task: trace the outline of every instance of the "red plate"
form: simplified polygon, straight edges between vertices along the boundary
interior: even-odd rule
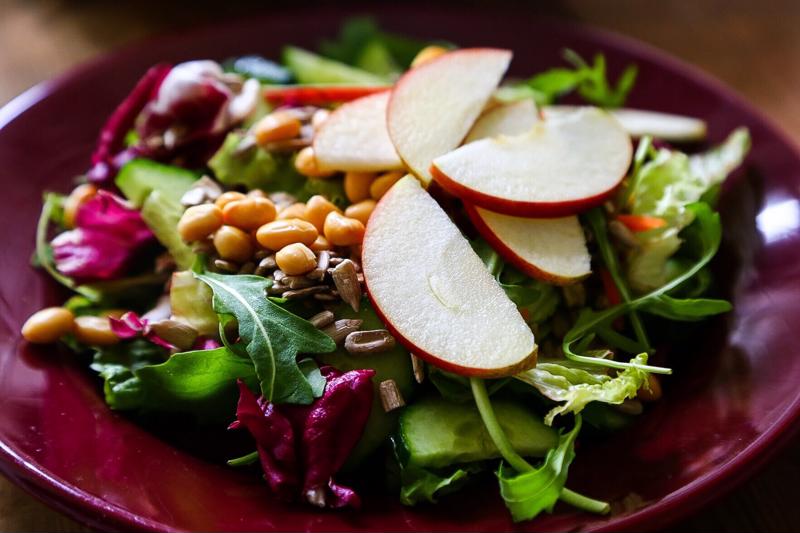
[[[513,528],[494,485],[489,483],[431,507],[404,508],[392,497],[368,494],[361,513],[323,512],[273,502],[258,476],[199,459],[170,445],[105,407],[97,380],[68,354],[25,346],[17,333],[24,319],[39,307],[60,302],[64,294],[44,275],[28,267],[42,190],[67,191],[72,177],[86,170],[99,125],[147,67],[157,62],[257,53],[276,58],[284,42],[312,46],[317,39],[336,33],[342,13],[342,9],[275,14],[152,41],[106,56],[57,80],[31,89],[0,111],[0,178],[5,202],[0,217],[0,374],[0,469],[49,504],[98,529],[183,530],[497,530]],[[577,513],[565,508],[516,528],[547,530],[608,530],[658,528],[700,507],[750,474],[787,441],[800,413],[800,186],[800,156],[785,136],[730,90],[692,68],[640,44],[608,34],[515,13],[386,7],[378,15],[387,28],[422,36],[449,39],[463,46],[496,46],[514,49],[513,72],[522,76],[556,64],[565,45],[587,56],[603,50],[614,73],[631,61],[640,65],[639,80],[630,99],[630,106],[699,116],[709,121],[711,141],[719,141],[738,124],[750,127],[754,146],[746,168],[727,182],[722,201],[725,235],[717,267],[719,280],[735,300],[735,312],[697,328],[687,348],[671,353],[675,376],[665,380],[665,398],[630,430],[601,441],[583,440],[570,476],[571,488],[615,502],[640,499],[644,507],[608,518]]]

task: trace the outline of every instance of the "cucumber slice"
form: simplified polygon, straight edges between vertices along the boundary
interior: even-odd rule
[[[134,159],[123,166],[116,178],[115,183],[129,201],[137,208],[141,207],[150,193],[158,190],[166,199],[178,204],[183,195],[199,177],[196,173],[182,168],[161,164],[147,159]]]
[[[343,471],[352,471],[386,441],[397,426],[397,411],[385,412],[381,404],[378,387],[380,382],[387,379],[394,379],[407,402],[412,397],[415,386],[409,353],[399,344],[390,350],[382,353],[365,356],[351,355],[342,348],[330,353],[319,354],[315,357],[323,364],[327,364],[344,371],[362,368],[371,368],[377,372],[372,381],[375,387],[371,411],[361,438],[352,451],[343,467]],[[385,327],[370,306],[368,300],[364,297],[360,311],[356,314],[347,304],[342,304],[333,310],[337,318],[358,318],[363,320],[362,329],[381,329]]]
[[[158,190],[154,190],[146,198],[141,207],[141,215],[143,220],[153,232],[156,238],[171,254],[177,266],[181,270],[189,269],[196,259],[196,255],[188,245],[184,243],[177,231],[177,225],[183,213],[183,209],[180,203],[170,199]]]
[[[499,458],[500,454],[485,427],[476,406],[472,403],[455,403],[439,398],[430,397],[419,401],[404,409],[400,417],[399,432],[408,464],[422,467],[435,468],[456,464]],[[503,400],[493,400],[492,404],[499,422],[515,450],[523,456],[541,457],[557,444],[558,436],[554,429],[545,425],[540,417],[519,403]]]
[[[388,81],[383,77],[375,75],[365,71],[334,60],[328,59],[300,48],[288,46],[283,50],[283,61],[286,66],[293,74],[298,83],[305,84],[338,83],[363,84],[383,84]]]

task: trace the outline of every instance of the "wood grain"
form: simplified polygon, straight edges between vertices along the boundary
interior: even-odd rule
[[[735,88],[782,127],[800,145],[800,29],[800,2],[789,0],[751,2],[746,0],[664,1],[618,0],[565,0],[536,7],[548,14],[600,26],[646,41],[704,69]],[[0,0],[0,105],[39,81],[51,78],[85,60],[120,45],[145,36],[242,15],[264,7],[265,2],[250,1],[230,2],[151,1],[129,2],[34,0]],[[745,485],[674,529],[682,531],[800,531],[800,507],[795,502],[800,493],[793,482],[800,478],[800,444],[795,444]],[[88,530],[44,506],[0,476],[0,531],[84,532]],[[495,8],[497,3],[484,2]]]

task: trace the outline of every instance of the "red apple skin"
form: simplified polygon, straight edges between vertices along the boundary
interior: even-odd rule
[[[531,202],[511,200],[486,194],[467,187],[451,179],[432,164],[430,170],[433,177],[445,190],[458,197],[464,202],[475,205],[494,212],[514,216],[533,218],[556,218],[579,214],[599,205],[613,195],[618,185],[622,182],[624,175],[620,176],[619,181],[611,188],[594,196],[560,202]]]
[[[364,271],[364,282],[367,295],[378,318],[401,345],[416,356],[443,370],[468,377],[491,378],[499,378],[511,376],[535,367],[537,362],[538,354],[538,346],[534,344],[534,349],[532,353],[515,365],[506,368],[486,370],[459,366],[442,359],[419,348],[411,341],[405,337],[395,328],[369,290],[369,278]],[[369,231],[369,223],[380,209],[383,202],[391,193],[391,189],[379,201],[371,214],[367,224],[367,234]],[[364,240],[366,243],[366,234]]]
[[[464,208],[470,220],[478,232],[503,259],[525,274],[536,279],[552,284],[563,286],[569,285],[575,283],[584,279],[590,275],[588,272],[585,276],[574,278],[559,276],[540,269],[519,256],[498,237],[485,222],[478,212],[474,205],[464,204]]]
[[[287,104],[321,105],[338,102],[347,102],[368,95],[389,90],[389,86],[304,86],[269,88],[264,90],[264,98],[271,103]]]

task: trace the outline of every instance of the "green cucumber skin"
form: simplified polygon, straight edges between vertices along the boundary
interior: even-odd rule
[[[376,371],[376,375],[372,378],[374,389],[371,411],[361,438],[351,453],[343,469],[350,472],[354,469],[383,444],[387,443],[390,435],[397,429],[398,410],[386,413],[381,404],[378,386],[381,381],[392,379],[396,382],[401,393],[407,402],[412,398],[416,384],[414,378],[409,354],[403,347],[397,345],[390,350],[379,354],[353,356],[341,348],[332,353],[316,355],[317,360],[322,364],[328,364],[342,371],[365,368],[370,368]],[[337,318],[358,318],[363,320],[362,329],[383,329],[384,326],[369,306],[367,300],[362,299],[362,308],[358,314],[344,303],[333,311]]]
[[[418,401],[403,410],[399,423],[399,437],[409,464],[430,468],[438,468],[450,465],[500,458],[500,454],[486,430],[476,406],[470,403],[455,403],[436,397],[429,397]],[[518,403],[505,400],[493,400],[493,405],[499,421],[514,447],[521,455],[531,457],[542,457],[558,442],[556,430],[547,426],[537,414]]]
[[[147,159],[134,159],[123,166],[115,180],[117,186],[125,196],[135,207],[140,208],[151,191],[159,191],[165,198],[179,205],[182,196],[199,177],[196,173],[182,168],[161,164]]]

